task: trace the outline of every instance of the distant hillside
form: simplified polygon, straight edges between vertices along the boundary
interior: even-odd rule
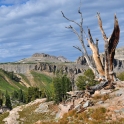
[[[25,85],[24,85],[22,81],[21,83],[21,78],[17,77],[13,72],[7,72],[1,69],[0,70],[0,90],[5,93],[6,91],[6,90],[10,93],[14,91],[15,90],[23,89],[25,91],[27,89]]]
[[[48,63],[52,62],[56,63],[67,62],[71,62],[65,58],[66,57],[60,56],[58,57],[43,53],[36,53],[31,56],[31,57],[23,59],[19,61],[16,62],[21,63],[31,63],[44,62],[48,62]]]
[[[51,77],[45,74],[36,72],[35,71],[31,71],[31,72],[27,74],[29,75],[23,74],[16,74],[12,72],[8,72],[1,69],[0,70],[0,90],[5,93],[6,91],[6,90],[10,93],[11,93],[15,90],[23,89],[21,90],[26,91],[28,87],[34,86],[32,87],[39,87],[37,88],[42,89],[46,91],[47,92],[51,92],[51,89],[48,87],[51,85],[52,79]]]

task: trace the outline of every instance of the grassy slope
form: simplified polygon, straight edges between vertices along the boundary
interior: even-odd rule
[[[21,74],[19,74],[24,81],[28,84],[31,85],[30,82],[26,76],[27,75]]]
[[[9,83],[0,75],[0,89],[3,93],[4,92],[7,90],[10,92],[11,92],[18,89],[19,88],[17,88],[13,86]]]
[[[15,80],[10,79],[10,77],[1,70],[0,71],[0,90],[5,93],[5,92],[7,89],[9,93],[13,92],[15,90],[21,89],[25,91],[27,88],[18,82],[14,81]],[[36,84],[36,86],[40,88],[41,89],[45,89],[46,91],[50,91],[51,93],[51,88],[50,88],[51,86],[52,78],[44,74],[39,73],[34,71],[31,72],[31,73],[34,78],[34,80]],[[30,82],[27,77],[23,74],[19,74],[21,77],[26,83],[30,85]]]
[[[31,74],[33,75],[34,79],[35,83],[36,81],[36,86],[39,86],[37,87],[47,90],[45,91],[50,91],[51,93],[52,88],[51,90],[51,86],[52,78],[44,74],[39,73],[34,71],[32,71]]]
[[[6,90],[10,93],[14,91],[14,90],[18,90],[21,89],[25,91],[27,88],[19,83],[20,82],[17,82],[9,78],[10,77],[1,70],[0,71],[0,90],[5,93]]]

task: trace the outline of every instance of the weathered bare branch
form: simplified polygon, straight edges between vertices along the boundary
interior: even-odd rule
[[[81,24],[81,28],[83,23],[83,19],[82,12],[80,10],[80,6],[78,12],[79,13],[81,17],[81,23],[80,21]],[[80,3],[80,5],[81,5],[81,4]]]
[[[105,42],[105,76],[107,80],[110,80],[109,69],[109,54],[108,49],[109,45],[109,41],[106,35],[102,26],[102,21],[100,15],[100,13],[97,13],[98,22],[102,35]]]
[[[98,48],[98,41],[99,41],[96,37],[96,45]]]
[[[88,29],[88,34],[90,39],[90,43],[94,44],[94,42],[92,36],[90,32],[90,29]]]
[[[80,25],[76,22],[73,20],[68,19],[64,14],[61,10],[61,12],[64,18],[68,20],[69,21],[70,21],[76,24],[80,27]]]
[[[81,50],[82,49],[77,46],[72,46],[77,49],[83,53],[83,51]]]
[[[108,39],[106,35],[102,26],[102,21],[100,15],[101,14],[97,12],[98,23],[101,31],[102,33],[102,34],[104,41],[108,42]]]
[[[114,28],[111,36],[109,40],[109,53],[110,53],[114,52],[119,41],[120,34],[120,30],[118,22],[116,15],[114,17]]]
[[[109,68],[109,72],[113,72],[113,64],[115,52],[116,47],[119,41],[120,34],[120,30],[117,17],[116,18],[116,14],[114,17],[114,28],[111,36],[109,40],[109,48],[108,46],[109,56],[110,63],[109,66],[110,64]],[[114,76],[112,73],[111,77],[114,81]]]
[[[88,34],[90,39],[87,39],[88,42],[93,54],[93,58],[97,69],[100,76],[105,76],[104,70],[100,57],[99,52],[98,45],[94,44],[94,42],[92,36],[90,32],[90,29],[88,29]]]
[[[72,30],[78,37],[80,41],[81,39],[81,38],[77,31],[76,32],[76,28],[75,30],[72,26],[71,28]]]

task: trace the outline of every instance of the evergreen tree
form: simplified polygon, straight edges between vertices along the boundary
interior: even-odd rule
[[[5,104],[11,111],[12,107],[10,97],[7,91],[6,90],[5,99]]]
[[[3,102],[3,94],[1,90],[0,91],[0,106],[2,106]]]
[[[60,103],[58,102],[62,101],[62,93],[61,80],[59,77],[55,77],[53,80],[54,90],[54,99],[56,103]]]
[[[71,82],[69,78],[65,75],[60,74],[58,75],[54,78],[53,79],[54,94],[54,99],[56,103],[58,103],[66,99],[66,92],[73,90],[72,89]]]
[[[16,91],[15,90],[12,94],[12,100],[14,100],[18,99],[18,97],[19,93]]]
[[[21,102],[23,102],[23,93],[22,89],[20,89],[18,95],[18,100]]]
[[[35,87],[29,87],[28,90],[27,96],[27,100],[25,101],[29,102],[35,100],[36,98],[40,98],[41,96],[41,91],[39,91],[39,88]]]
[[[26,94],[27,93],[23,92],[23,103],[26,103]]]

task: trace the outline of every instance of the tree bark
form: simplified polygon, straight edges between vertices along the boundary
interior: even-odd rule
[[[115,52],[116,47],[119,41],[120,34],[120,30],[118,22],[116,15],[114,17],[114,29],[110,38],[109,39],[109,45],[108,49],[109,51],[109,55],[110,63],[109,72],[111,75],[111,80],[114,80],[113,68],[113,64]]]
[[[110,38],[107,38],[107,37],[103,29],[102,25],[102,21],[99,13],[97,13],[97,16],[99,25],[103,38],[105,42],[105,76],[108,81],[111,82],[114,80],[114,75],[115,77],[113,70],[113,63],[115,52],[116,47],[119,41],[120,31],[119,25],[118,22],[116,15],[115,14],[114,21],[114,29],[112,34]]]
[[[100,58],[98,45],[98,41],[96,41],[96,45],[94,42],[91,35],[90,30],[89,28],[88,30],[89,38],[91,39],[87,39],[90,47],[92,51],[93,55],[93,58],[97,69],[99,74],[101,77],[105,76],[104,69]]]

